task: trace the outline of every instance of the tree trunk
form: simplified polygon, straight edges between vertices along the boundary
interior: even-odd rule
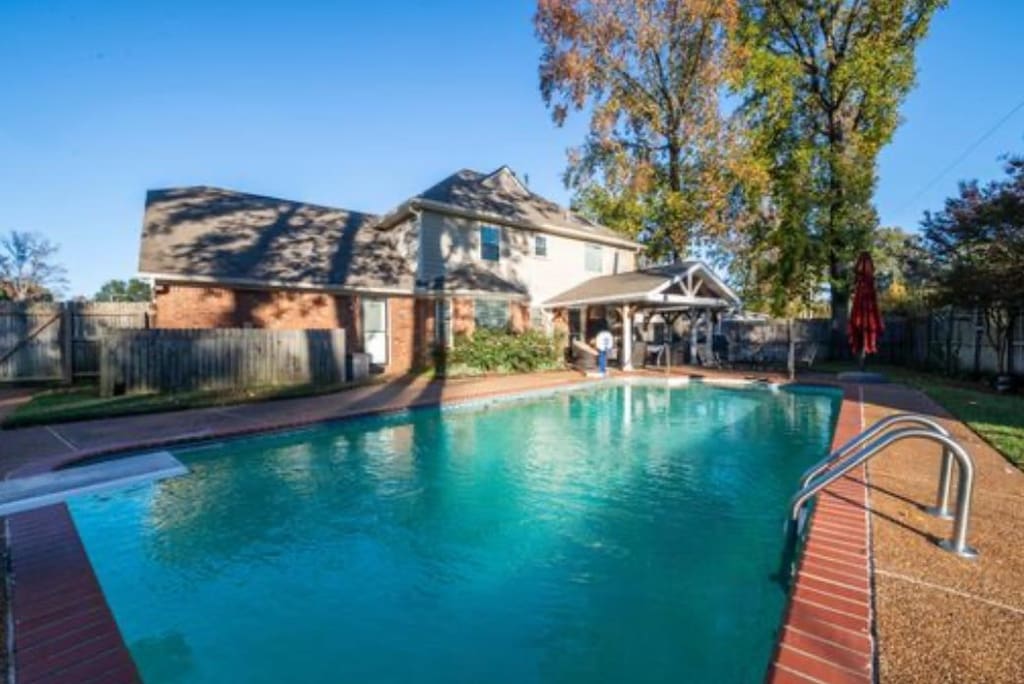
[[[974,316],[975,330],[974,341],[973,370],[973,377],[977,380],[981,375],[981,357],[982,347],[984,340],[984,322],[983,315],[980,308],[975,307]]]
[[[1006,368],[1007,375],[1013,375],[1015,371],[1014,352],[1014,342],[1015,344],[1014,331],[1018,318],[1021,314],[1019,310],[1009,309],[1009,318],[1006,347],[1007,347]]]
[[[834,255],[830,262],[830,278],[831,282],[830,293],[831,328],[831,351],[833,359],[844,360],[849,358],[849,347],[847,337],[847,326],[849,314],[850,297],[849,288],[845,283],[847,267]]]

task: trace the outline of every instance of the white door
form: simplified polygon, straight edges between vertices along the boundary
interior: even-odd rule
[[[362,306],[363,340],[365,352],[370,355],[372,364],[379,365],[386,365],[388,353],[387,304],[386,299],[361,297]]]

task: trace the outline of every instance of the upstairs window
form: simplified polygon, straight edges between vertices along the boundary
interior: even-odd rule
[[[590,273],[601,273],[603,270],[603,248],[599,245],[587,244],[585,247],[585,270]]]
[[[500,260],[501,242],[501,232],[499,228],[492,226],[481,226],[480,231],[480,256],[483,260],[496,262]]]
[[[474,304],[474,317],[475,327],[479,329],[502,330],[507,330],[511,322],[509,301],[504,300],[492,299],[475,299]]]
[[[534,254],[538,257],[547,257],[547,240],[546,236],[540,235],[536,235],[534,239]]]

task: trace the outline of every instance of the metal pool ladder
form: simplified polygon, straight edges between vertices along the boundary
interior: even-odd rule
[[[939,519],[954,519],[952,538],[938,542],[939,547],[965,558],[976,558],[979,552],[967,544],[967,537],[975,470],[972,457],[938,422],[918,414],[897,414],[880,420],[847,442],[805,472],[801,478],[801,490],[792,498],[790,527],[800,536],[807,518],[805,506],[812,497],[856,467],[864,463],[892,444],[907,439],[924,439],[938,443],[943,447],[943,451],[936,505],[924,510]],[[954,459],[960,468],[955,514],[951,515],[949,509],[950,484]],[[890,431],[895,425],[914,425]]]

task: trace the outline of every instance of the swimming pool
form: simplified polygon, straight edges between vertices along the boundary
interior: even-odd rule
[[[840,393],[820,388],[738,389],[695,384],[685,387],[618,385],[478,408],[416,410],[402,415],[337,422],[291,433],[247,438],[174,452],[192,471],[190,475],[108,495],[80,498],[68,504],[116,620],[146,682],[417,681],[421,682],[762,681],[786,599],[777,577],[782,551],[782,522],[800,473],[827,450],[838,410]]]

